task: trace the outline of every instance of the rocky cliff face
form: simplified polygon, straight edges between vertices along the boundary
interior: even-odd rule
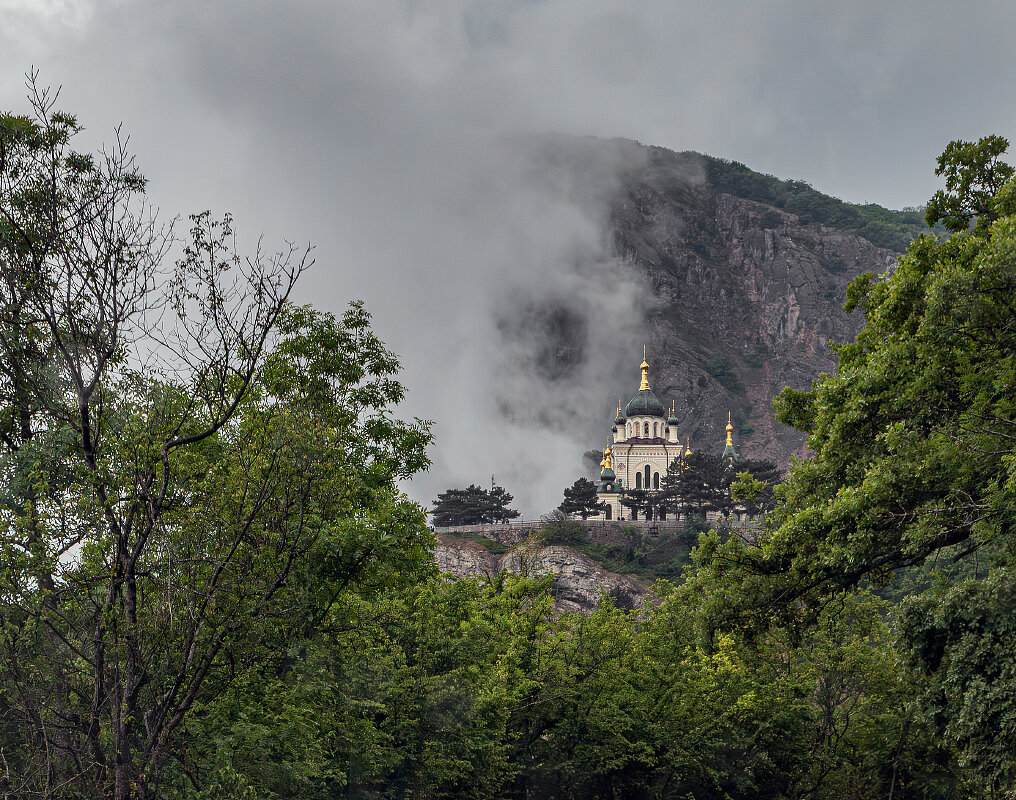
[[[785,467],[791,454],[803,452],[804,436],[775,422],[771,400],[784,386],[806,388],[817,374],[835,367],[827,342],[852,340],[864,319],[846,314],[842,307],[848,282],[862,272],[882,273],[891,267],[906,241],[921,230],[920,215],[849,205],[825,196],[798,182],[781,181],[694,153],[679,153],[648,147],[644,163],[628,172],[622,189],[612,202],[608,226],[615,250],[626,266],[649,280],[652,296],[644,322],[654,388],[661,397],[678,398],[681,438],[689,434],[697,447],[721,448],[728,411],[733,414],[738,439],[746,456],[773,458]],[[877,244],[856,231],[871,233]]]
[[[638,581],[606,570],[590,558],[566,546],[557,545],[531,547],[524,544],[515,546],[508,553],[496,554],[480,543],[452,536],[438,536],[434,553],[439,569],[460,578],[473,577],[493,577],[503,570],[528,576],[549,575],[558,611],[589,613],[596,608],[601,593],[610,594],[619,607],[630,608],[639,606],[648,589],[645,585]]]

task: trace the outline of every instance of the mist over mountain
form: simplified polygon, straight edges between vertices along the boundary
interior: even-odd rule
[[[847,283],[860,272],[885,272],[912,237],[925,229],[921,214],[848,204],[817,192],[802,181],[786,181],[756,173],[742,165],[691,152],[678,153],[625,140],[548,136],[519,143],[519,179],[546,209],[570,208],[586,225],[568,228],[539,264],[508,270],[487,298],[473,299],[490,313],[488,333],[478,332],[474,345],[484,369],[470,371],[470,387],[448,387],[455,402],[480,403],[480,421],[470,425],[438,421],[435,471],[417,484],[436,488],[483,479],[489,470],[514,493],[526,513],[542,513],[560,502],[562,488],[591,469],[582,452],[605,447],[617,402],[626,403],[638,386],[642,346],[646,344],[653,389],[668,404],[675,402],[681,438],[690,437],[693,450],[721,451],[728,412],[735,423],[735,438],[745,455],[771,458],[785,466],[793,453],[803,453],[804,436],[775,422],[770,401],[784,386],[804,387],[834,364],[827,342],[850,341],[863,320],[842,311]],[[489,350],[479,348],[489,334]]]
[[[891,212],[876,206],[853,206],[817,192],[801,181],[782,181],[753,172],[742,165],[690,153],[676,153],[660,148],[647,148],[646,164],[628,174],[623,191],[612,202],[609,225],[614,250],[623,264],[649,281],[651,302],[643,323],[656,393],[676,401],[683,435],[690,435],[695,449],[721,451],[728,411],[735,421],[735,433],[746,455],[771,458],[786,466],[792,453],[802,453],[804,436],[775,422],[770,403],[783,386],[805,387],[819,373],[835,366],[827,343],[851,341],[863,321],[860,314],[848,315],[842,308],[848,282],[859,273],[889,270],[912,237],[926,229],[920,212]],[[634,366],[628,382],[634,390]]]

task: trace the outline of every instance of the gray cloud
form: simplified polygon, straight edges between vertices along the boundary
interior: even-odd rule
[[[340,2],[155,2],[148,0],[0,0],[0,107],[21,107],[21,73],[34,64],[48,82],[64,84],[64,106],[80,114],[96,143],[121,119],[149,176],[153,200],[170,214],[208,207],[232,211],[248,233],[316,242],[318,265],[302,287],[301,299],[339,312],[347,298],[364,298],[382,336],[403,358],[412,392],[407,411],[436,421],[435,470],[410,490],[425,502],[446,486],[484,480],[492,473],[517,494],[527,515],[547,510],[578,473],[582,450],[601,445],[613,398],[636,383],[640,332],[630,325],[650,298],[637,277],[611,257],[601,232],[607,194],[634,154],[618,142],[587,147],[578,181],[547,132],[616,136],[733,158],[766,172],[803,179],[836,196],[898,207],[923,202],[937,187],[933,160],[949,139],[1016,131],[1016,110],[1001,94],[1016,60],[1008,39],[1016,9],[1003,2],[971,3],[960,14],[947,2],[763,3],[590,0],[364,0]],[[567,353],[547,352],[544,324],[559,325],[572,339]]]

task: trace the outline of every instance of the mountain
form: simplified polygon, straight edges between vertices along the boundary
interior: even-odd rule
[[[804,389],[820,372],[833,370],[835,364],[828,343],[851,341],[863,322],[859,312],[851,317],[842,308],[848,282],[859,273],[888,271],[912,238],[927,230],[920,211],[891,211],[875,205],[853,205],[818,192],[804,182],[782,180],[752,171],[744,165],[690,152],[679,153],[629,142],[620,146],[637,149],[610,200],[606,231],[616,257],[649,282],[651,296],[642,325],[650,357],[652,386],[660,397],[676,398],[681,437],[691,436],[693,447],[721,449],[729,411],[744,455],[773,458],[785,468],[792,454],[803,454],[804,436],[775,422],[770,401],[785,385]],[[638,378],[633,368],[629,383]]]
[[[630,141],[564,137],[548,137],[545,155],[546,174],[605,212],[601,224],[615,279],[633,280],[648,288],[629,325],[648,347],[651,386],[661,399],[676,401],[681,439],[690,436],[693,448],[721,452],[729,412],[735,425],[735,438],[743,456],[773,459],[786,469],[792,456],[805,454],[805,435],[775,422],[771,399],[786,386],[805,389],[819,373],[836,367],[829,343],[852,341],[863,321],[859,313],[849,316],[842,308],[848,284],[860,272],[886,273],[912,238],[927,231],[921,211],[891,211],[875,205],[853,205],[817,192],[805,182],[783,180],[756,172],[743,165],[692,152],[675,152]],[[548,383],[593,366],[605,376],[595,391],[614,389],[625,403],[638,386],[639,347],[614,371],[604,359],[603,332],[589,309],[537,295],[529,306],[514,309],[504,328],[505,339],[531,338],[535,372]],[[638,603],[646,587],[629,576],[616,575],[574,548],[531,546],[526,556],[535,572],[552,574],[555,592],[567,606],[591,611],[601,590],[631,603]],[[501,569],[520,571],[517,554],[461,537],[444,536],[435,552],[440,567],[456,575],[491,575]],[[590,443],[603,440],[610,422],[591,420]],[[598,475],[600,454],[590,451],[587,467]],[[686,555],[683,550],[673,557],[677,566]],[[609,277],[601,291],[613,291]]]

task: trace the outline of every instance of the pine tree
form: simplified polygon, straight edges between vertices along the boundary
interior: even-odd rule
[[[689,455],[684,460],[678,483],[678,494],[680,498],[680,508],[683,513],[703,516],[710,511],[725,513],[729,512],[731,505],[729,487],[734,477],[734,469],[722,457],[701,452]]]
[[[484,523],[484,513],[487,506],[486,497],[486,491],[476,485],[472,484],[463,489],[453,488],[439,494],[434,504],[432,515],[434,524],[439,527],[480,524]]]
[[[464,489],[449,489],[439,494],[433,505],[432,518],[434,525],[438,527],[447,527],[463,525],[475,525],[495,523],[505,523],[519,516],[520,512],[508,507],[513,500],[513,496],[502,487],[495,485],[489,491],[472,484]]]
[[[668,513],[675,514],[681,513],[683,509],[681,498],[682,480],[681,476],[683,468],[683,457],[679,456],[672,461],[668,468],[667,474],[663,477],[660,487],[660,507]]]
[[[599,515],[606,508],[606,504],[599,501],[597,494],[597,488],[595,483],[583,477],[579,477],[572,486],[564,490],[564,500],[559,507],[561,511],[567,514],[580,516],[584,520],[591,516]]]
[[[498,523],[502,524],[520,516],[520,511],[508,508],[514,498],[504,487],[495,485],[492,480],[492,488],[487,494],[487,509],[485,522]]]

